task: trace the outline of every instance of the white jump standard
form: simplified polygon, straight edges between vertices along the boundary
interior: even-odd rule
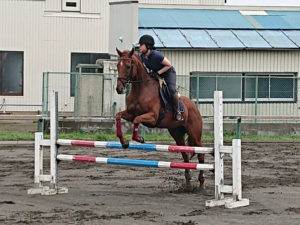
[[[35,158],[34,181],[34,188],[28,190],[28,194],[34,194],[51,195],[55,194],[68,193],[68,189],[64,187],[59,187],[58,170],[58,161],[65,161],[90,162],[104,164],[134,166],[161,168],[183,169],[206,170],[213,170],[215,175],[215,199],[206,201],[206,206],[211,207],[225,205],[226,208],[234,208],[249,205],[249,199],[242,199],[242,193],[241,170],[241,139],[232,139],[232,146],[224,146],[223,141],[223,113],[222,92],[215,90],[214,97],[214,148],[202,147],[162,145],[146,144],[130,144],[128,149],[135,150],[175,152],[202,153],[213,153],[214,157],[214,164],[204,164],[177,162],[169,162],[131,159],[111,158],[71,155],[67,155],[58,153],[58,147],[61,145],[80,146],[100,148],[122,148],[121,144],[117,142],[93,141],[71,140],[59,139],[58,130],[58,94],[54,92],[51,93],[50,100],[50,140],[43,139],[43,133],[39,132],[35,133]],[[224,169],[223,160],[224,154],[229,154],[232,158],[232,185],[226,185],[224,182]],[[43,146],[50,146],[50,174],[45,175],[43,172]],[[225,194],[230,194],[230,197],[225,198]],[[45,186],[46,181],[51,185]]]

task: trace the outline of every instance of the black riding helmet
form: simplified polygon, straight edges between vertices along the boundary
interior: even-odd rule
[[[142,36],[141,36],[139,40],[139,44],[141,45],[145,44],[147,48],[153,49],[154,47],[155,42],[154,41],[153,37],[150,35],[144,35]]]

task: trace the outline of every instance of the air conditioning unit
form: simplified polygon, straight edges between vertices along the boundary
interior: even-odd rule
[[[76,12],[80,12],[80,1],[82,0],[62,0],[62,10],[65,11]]]

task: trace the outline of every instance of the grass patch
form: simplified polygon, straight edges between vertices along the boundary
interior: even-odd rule
[[[65,133],[61,132],[59,135],[59,138],[64,139],[93,140],[104,141],[118,141],[115,132],[107,131],[105,132],[71,132]],[[0,141],[34,141],[34,133],[24,132],[0,132]],[[242,141],[300,141],[300,136],[241,136]],[[147,141],[173,141],[172,137],[168,133],[167,135],[155,134],[146,134],[145,139]],[[203,142],[213,142],[214,138],[213,135],[203,135]],[[234,134],[224,134],[224,141],[230,141],[236,138]],[[125,139],[131,140],[131,134],[125,134]],[[49,139],[49,134],[45,134],[44,138]]]
[[[90,140],[107,141],[118,141],[118,139],[115,132],[67,132],[69,133],[60,132],[59,134],[59,138],[64,139]],[[22,132],[0,132],[0,141],[13,141],[30,140],[34,140],[34,133]],[[152,134],[146,134],[145,139],[149,141],[171,141],[173,140],[171,136],[170,135]],[[131,134],[125,134],[124,137],[130,140],[131,138]],[[45,133],[44,138],[49,140],[50,136],[50,135]]]
[[[26,140],[34,140],[34,133],[24,132],[0,132],[0,141],[10,141],[15,140],[13,141]]]

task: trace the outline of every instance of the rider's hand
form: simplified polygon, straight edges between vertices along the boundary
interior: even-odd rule
[[[159,75],[157,72],[153,71],[152,71],[148,74],[150,74],[150,76],[156,79],[160,76]]]

